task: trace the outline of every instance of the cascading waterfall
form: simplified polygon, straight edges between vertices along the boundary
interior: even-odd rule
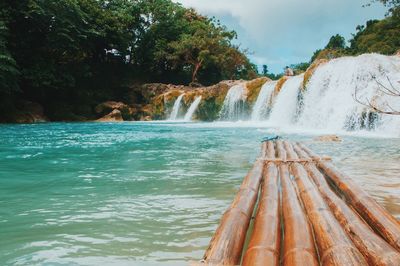
[[[315,132],[332,132],[373,130],[381,134],[395,136],[400,136],[400,116],[380,114],[357,102],[354,95],[360,101],[366,103],[370,101],[375,105],[384,110],[400,110],[400,101],[398,97],[391,96],[384,93],[384,87],[400,89],[400,57],[374,54],[366,54],[355,57],[345,57],[334,59],[317,67],[307,84],[305,91],[301,91],[304,75],[291,77],[284,83],[280,92],[275,97],[274,92],[277,81],[266,82],[261,89],[251,115],[251,121],[265,121],[264,125],[285,128],[289,130],[303,130]],[[230,88],[225,98],[218,118],[223,121],[248,120],[247,88],[245,83],[241,83]],[[194,100],[185,116],[185,121],[190,121],[199,106],[201,100],[200,96]],[[177,120],[183,94],[176,99],[169,120]]]
[[[389,134],[393,133],[398,135],[400,131],[400,116],[395,116],[383,115],[369,112],[367,108],[355,100],[354,96],[355,92],[358,100],[365,102],[369,100],[385,109],[388,104],[395,109],[400,110],[400,102],[398,98],[384,94],[382,91],[382,85],[390,88],[391,83],[399,89],[400,73],[400,57],[396,56],[387,56],[375,54],[365,54],[357,57],[345,57],[332,60],[326,64],[319,67],[312,76],[307,87],[307,91],[304,95],[304,102],[303,111],[300,115],[298,125],[305,128],[320,129],[333,131],[348,130],[371,129],[381,130]]]
[[[299,91],[303,82],[304,75],[300,75],[298,76],[290,77],[284,84],[281,90],[278,95],[274,101],[271,113],[268,122],[272,125],[284,126],[288,125],[293,124],[297,109]]]
[[[258,96],[255,104],[252,111],[251,118],[252,121],[260,121],[266,118],[266,117],[268,113],[270,100],[275,87],[277,83],[277,81],[269,81],[271,82],[266,82],[262,87]]]
[[[181,104],[182,99],[184,95],[185,94],[181,94],[175,101],[173,107],[172,112],[171,112],[169,120],[177,120]]]
[[[193,116],[199,105],[201,101],[202,97],[203,96],[198,96],[193,102],[190,106],[187,112],[184,117],[184,121],[191,121]]]
[[[221,120],[225,120],[232,121],[243,119],[245,118],[245,106],[247,95],[247,91],[244,84],[239,84],[231,87],[228,92],[226,96],[219,116]]]

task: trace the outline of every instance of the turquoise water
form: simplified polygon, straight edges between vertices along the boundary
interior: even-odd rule
[[[259,153],[260,139],[274,133],[274,129],[219,124],[127,123],[114,124],[100,123],[63,123],[24,125],[0,125],[0,265],[187,265],[187,261],[196,261],[202,257],[221,216],[230,203],[244,176]],[[344,136],[342,143],[314,143],[311,136],[292,134],[283,136],[291,139],[304,141],[321,154],[333,156],[336,164],[348,173],[392,213],[400,219],[400,140],[350,136]]]

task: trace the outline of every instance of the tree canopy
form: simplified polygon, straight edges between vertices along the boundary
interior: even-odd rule
[[[58,98],[64,101],[74,102],[95,97],[105,98],[117,92],[118,88],[134,81],[149,82],[187,83],[194,81],[208,84],[231,78],[247,78],[255,74],[255,68],[249,61],[245,52],[231,42],[236,38],[236,33],[227,29],[216,20],[205,17],[170,0],[18,0],[1,0],[0,5],[0,95],[16,95],[29,98],[43,103],[50,99]]]
[[[7,41],[8,29],[2,20],[0,22],[0,93],[9,94],[18,90],[18,84],[17,79],[18,81],[19,72],[17,69],[16,63],[14,59],[8,50],[7,45]]]
[[[338,34],[331,37],[324,49],[317,49],[311,59],[311,62],[321,58],[330,59],[347,55],[358,55],[364,53],[377,53],[391,55],[397,52],[400,48],[400,1],[387,1],[383,0],[379,1],[393,8],[390,12],[383,20],[368,20],[365,25],[358,25],[356,28],[356,32],[349,41],[349,46],[346,45],[345,38]]]
[[[380,53],[389,55],[394,53],[400,49],[400,9],[395,9],[391,15],[386,18],[382,20],[371,20],[367,22],[365,26],[357,26],[357,32],[350,41],[349,53],[356,54],[372,52]]]
[[[338,34],[332,36],[329,41],[325,48],[326,49],[344,49],[346,46],[345,38],[342,36]]]

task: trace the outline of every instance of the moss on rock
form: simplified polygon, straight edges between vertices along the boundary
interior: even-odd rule
[[[257,99],[262,86],[267,82],[272,80],[266,77],[261,77],[247,82],[246,84],[247,94],[247,102],[249,105],[253,105]]]
[[[283,76],[283,77],[279,79],[274,89],[274,96],[278,95],[282,88],[284,84],[288,79],[288,77],[287,76]]]
[[[175,101],[184,91],[180,89],[177,89],[171,85],[170,86],[170,90],[154,98],[150,103],[152,107],[151,114],[147,114],[147,116],[151,116],[154,120],[160,120],[165,119],[168,111],[172,109],[173,106]],[[151,111],[149,107],[147,107],[147,111]]]
[[[206,87],[196,87],[184,86],[168,85],[168,89],[153,97],[150,101],[149,106],[147,106],[147,111],[142,114],[143,117],[147,117],[151,116],[151,118],[156,120],[165,119],[171,110],[176,99],[183,93],[185,94],[182,100],[181,107],[183,111],[187,111],[187,110],[196,98],[201,95],[202,99],[195,114],[195,119],[206,121],[213,121],[218,119],[220,111],[222,108],[224,101],[229,89],[233,86],[243,82],[247,90],[247,102],[245,103],[248,108],[256,101],[261,88],[269,79],[264,77],[262,78],[258,78],[247,82],[242,80],[236,81],[223,81],[215,85]]]
[[[326,59],[317,59],[319,60],[315,60],[306,71],[304,74],[304,78],[302,87],[302,91],[305,91],[309,81],[317,68],[322,65],[328,62],[328,60]]]

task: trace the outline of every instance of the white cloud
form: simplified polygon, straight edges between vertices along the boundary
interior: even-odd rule
[[[383,17],[385,10],[382,6],[376,5],[366,8],[361,7],[370,0],[366,0],[270,0],[174,0],[188,7],[193,7],[201,13],[216,17],[239,33],[239,40],[244,46],[255,52],[253,59],[268,58],[269,62],[263,62],[271,65],[273,70],[278,71],[286,64],[307,60],[311,57],[313,51],[324,46],[331,35],[339,33],[349,38],[351,33],[355,31],[355,27],[360,24],[364,24],[369,19]]]

